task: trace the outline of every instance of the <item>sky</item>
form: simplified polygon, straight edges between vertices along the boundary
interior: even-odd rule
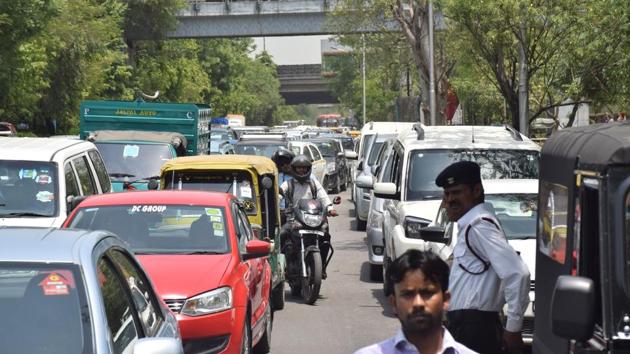
[[[260,53],[265,46],[267,51],[273,58],[274,62],[278,65],[316,64],[321,64],[321,46],[320,41],[329,37],[320,35],[318,36],[305,36],[283,37],[266,37],[254,38],[257,49],[254,53]]]

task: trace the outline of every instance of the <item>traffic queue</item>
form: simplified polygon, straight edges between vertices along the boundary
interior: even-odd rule
[[[265,353],[270,352],[274,312],[284,308],[286,282],[292,295],[311,305],[316,302],[334,250],[328,230],[328,217],[334,217],[341,198],[327,196],[349,189],[355,208],[356,228],[366,231],[371,280],[382,281],[385,294],[394,299],[399,285],[400,258],[415,250],[431,253],[451,268],[451,309],[445,314],[455,341],[478,330],[467,346],[480,353],[521,352],[523,341],[535,353],[630,352],[630,287],[628,281],[630,166],[630,125],[621,123],[566,129],[552,135],[543,148],[509,126],[427,126],[420,123],[368,122],[356,140],[325,128],[302,126],[241,129],[212,126],[205,107],[186,106],[173,110],[137,102],[130,106],[100,106],[88,102],[83,110],[81,138],[0,138],[0,240],[4,241],[0,261],[0,308],[11,318],[0,331],[2,353]],[[503,336],[488,339],[481,323],[502,328]],[[213,127],[230,138],[211,149]],[[168,123],[185,117],[196,122],[180,126]],[[461,186],[470,186],[471,199],[463,198]],[[462,287],[478,298],[463,297]]]

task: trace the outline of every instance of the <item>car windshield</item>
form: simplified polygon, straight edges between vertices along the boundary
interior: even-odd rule
[[[368,166],[372,166],[376,161],[378,157],[378,154],[384,142],[380,141],[373,143],[371,148],[370,153],[368,160]]]
[[[244,208],[247,214],[257,214],[256,193],[253,186],[251,174],[244,172],[236,172],[232,171],[226,172],[211,170],[211,172],[207,171],[182,171],[170,172],[165,175],[165,189],[190,190],[212,191],[224,193],[231,193],[240,199],[243,203]]]
[[[211,131],[210,139],[213,141],[220,141],[229,140],[230,138],[227,132],[228,131]]]
[[[439,150],[417,150],[411,152],[408,170],[407,193],[407,200],[441,199],[442,189],[435,184],[435,179],[440,172],[449,165],[455,162],[465,160],[474,161],[480,164],[482,179],[523,179],[538,178],[539,168],[539,152],[531,150],[502,150],[496,149],[480,150],[458,150],[443,149]]]
[[[485,201],[493,205],[495,212],[508,239],[536,239],[537,205],[537,194],[485,194]]]
[[[338,152],[334,142],[315,142],[321,153],[324,157],[336,157],[337,153]]]
[[[367,149],[371,144],[372,140],[374,139],[375,135],[366,135],[361,143],[361,146],[360,157],[366,157]]]
[[[63,264],[8,263],[0,261],[0,308],[3,318],[0,322],[0,346],[3,353],[20,354],[49,353],[80,354],[94,352],[92,347],[90,315],[78,267],[73,265]]]
[[[345,150],[353,150],[354,148],[354,143],[352,138],[344,139],[346,138],[340,140],[344,149]]]
[[[156,176],[160,174],[160,169],[163,163],[173,157],[172,150],[168,144],[152,144],[97,142],[96,145],[103,158],[105,164],[110,177],[114,181],[119,181],[126,178],[134,180]]]
[[[229,246],[224,207],[217,206],[167,205],[163,204],[132,204],[126,205],[81,208],[70,222],[68,227],[92,230],[107,230],[117,235],[130,244],[134,252],[144,254],[179,254],[202,253],[217,253],[222,254],[228,252]]]
[[[34,216],[49,217],[57,215],[58,211],[59,192],[57,188],[58,184],[57,165],[51,162],[27,161],[0,160],[0,217],[13,217]]]
[[[286,148],[286,144],[236,144],[235,147],[235,153],[238,154],[249,155],[264,156],[270,158],[278,149],[282,147]]]

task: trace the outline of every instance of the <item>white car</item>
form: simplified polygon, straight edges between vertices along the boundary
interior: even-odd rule
[[[383,273],[393,260],[410,248],[423,249],[426,243],[419,236],[419,230],[429,225],[434,219],[441,204],[443,190],[435,185],[435,179],[442,170],[453,162],[464,160],[472,160],[480,164],[482,179],[530,179],[538,177],[540,146],[508,127],[486,126],[435,126],[425,127],[419,126],[411,133],[398,135],[391,154],[383,167],[385,173],[381,181],[373,186],[375,196],[388,199],[383,207],[383,236],[385,247],[383,262]]]
[[[534,287],[535,283],[536,245],[537,206],[538,188],[538,179],[503,179],[501,180],[484,180],[483,183],[486,202],[492,204],[495,213],[505,233],[509,243],[521,257],[527,265],[531,275],[530,292],[530,303],[526,311],[523,332],[524,341],[531,343],[534,326],[534,314],[533,309],[535,297]],[[438,254],[441,258],[450,262],[452,258],[453,248],[457,241],[458,229],[456,222],[450,222],[447,217],[445,208],[441,207],[434,224],[444,229],[444,243],[432,242],[425,242],[424,249],[429,249]]]
[[[323,185],[326,172],[326,161],[322,155],[320,151],[316,145],[310,142],[302,141],[292,141],[288,144],[290,149],[296,156],[300,155],[304,155],[310,160],[312,164],[312,168],[311,172],[318,180]]]
[[[112,187],[108,174],[100,154],[93,143],[75,139],[55,138],[13,138],[9,139],[0,139],[0,226],[25,226],[60,227],[74,205],[85,196],[110,192]]]

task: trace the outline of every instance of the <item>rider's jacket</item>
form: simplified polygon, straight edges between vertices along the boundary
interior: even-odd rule
[[[284,182],[280,187],[284,196],[292,197],[292,205],[297,205],[300,199],[312,199],[313,197],[312,189],[316,191],[316,197],[322,204],[327,212],[332,207],[332,203],[327,193],[319,181],[315,178],[311,177],[308,183],[301,183],[296,180],[291,179]],[[289,189],[289,183],[293,183],[293,189],[292,196],[287,196]],[[315,187],[313,189],[311,184]]]

